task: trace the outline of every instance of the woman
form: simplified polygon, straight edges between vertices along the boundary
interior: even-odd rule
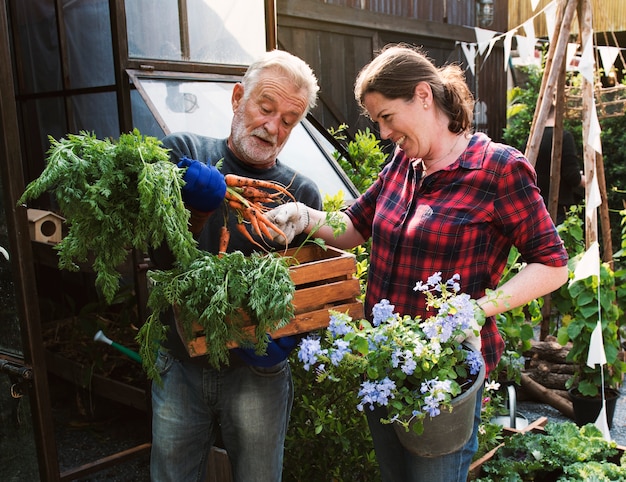
[[[270,216],[288,236],[304,231],[346,250],[372,238],[365,311],[370,314],[374,303],[387,298],[399,314],[426,317],[424,301],[412,290],[417,281],[425,281],[437,271],[447,280],[458,272],[462,291],[477,299],[488,318],[481,332],[482,352],[488,372],[497,365],[504,348],[504,343],[496,327],[494,316],[557,289],[568,279],[567,254],[545,207],[535,181],[534,169],[521,153],[511,147],[495,143],[482,133],[471,134],[473,99],[459,67],[451,64],[438,70],[418,49],[397,45],[388,47],[358,74],[354,95],[369,117],[379,125],[381,138],[393,141],[396,147],[393,157],[373,185],[341,215],[347,230],[335,238],[332,228],[324,224],[327,215],[298,203],[285,204],[271,212]],[[367,413],[383,481],[403,482],[412,481],[466,481],[471,460],[476,450],[481,397],[477,398],[473,436],[461,450],[441,457],[421,458],[406,451],[400,444],[391,425],[380,424],[383,408]],[[527,265],[498,289],[497,299],[487,299],[485,291],[497,289],[512,246],[516,246]]]

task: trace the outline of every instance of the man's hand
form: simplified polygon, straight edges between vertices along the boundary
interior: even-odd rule
[[[196,160],[192,160],[184,156],[177,165],[180,168],[187,168],[183,178],[185,184],[182,189],[182,198],[187,206],[201,212],[209,212],[214,210],[220,205],[224,198],[226,191],[226,184],[223,175],[214,166],[205,164]]]
[[[266,213],[266,218],[284,233],[284,238],[282,234],[273,232],[273,236],[274,241],[287,246],[293,240],[295,236],[303,232],[309,226],[309,216],[308,207],[302,203],[298,202],[290,202],[273,209]]]

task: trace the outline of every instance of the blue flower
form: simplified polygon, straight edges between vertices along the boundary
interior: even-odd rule
[[[342,339],[338,339],[334,341],[333,346],[335,349],[331,351],[330,356],[330,360],[333,365],[338,366],[341,361],[345,355],[351,351],[350,347],[348,342]]]
[[[340,318],[338,315],[334,314],[330,316],[330,320],[328,330],[334,338],[342,336],[353,331],[344,318]]]
[[[365,381],[361,384],[361,388],[357,396],[361,398],[361,403],[357,405],[358,410],[363,411],[364,404],[370,404],[370,410],[374,410],[374,405],[384,406],[388,406],[389,399],[393,399],[395,396],[393,392],[396,387],[396,383],[387,377],[378,382]]]
[[[470,374],[475,375],[479,373],[481,369],[483,364],[481,356],[478,352],[474,351],[468,352],[466,361],[470,369]]]
[[[304,363],[304,369],[309,371],[310,367],[318,361],[318,357],[324,355],[329,351],[326,349],[321,349],[320,338],[315,338],[309,337],[302,340],[300,344],[300,349],[298,353],[298,359]]]
[[[382,299],[379,303],[375,304],[372,310],[373,320],[373,325],[377,326],[394,316],[393,310],[395,309],[395,305],[391,305],[387,299]]]

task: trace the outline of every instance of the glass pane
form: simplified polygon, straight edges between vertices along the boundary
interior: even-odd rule
[[[188,10],[191,60],[200,62],[248,65],[258,56],[266,50],[264,0],[232,0],[227,2],[222,0],[187,0]]]
[[[21,57],[24,61],[20,64],[19,89],[21,93],[34,93],[57,90],[61,89],[61,69],[54,3],[54,0],[41,0],[37,1],[11,1],[14,12],[15,23],[13,27],[17,37],[18,46],[21,52]]]
[[[0,373],[0,479],[4,482],[13,482],[36,481],[40,480],[31,414],[31,410],[28,397],[14,398],[10,390],[16,390],[7,374]]]
[[[95,133],[98,138],[110,137],[115,138],[119,137],[119,123],[116,96],[114,92],[109,93],[91,94],[75,96],[71,97],[71,103],[73,110],[73,115],[74,125],[70,125],[70,132],[77,132],[83,130]]]
[[[115,84],[110,18],[108,0],[77,1],[73,0],[65,0],[63,8],[65,27],[65,32],[68,48],[69,77],[71,84],[70,88],[82,88]]]
[[[162,60],[187,60],[210,63],[247,65],[266,49],[265,0],[188,0],[182,4],[187,6],[186,14],[189,38],[185,39],[189,46],[189,59],[184,58],[182,50],[179,7],[178,0],[126,0],[125,5],[127,21],[127,29],[129,56],[137,58],[150,58]]]
[[[154,108],[155,113],[167,127],[169,132],[186,131],[218,138],[227,137],[230,132],[230,123],[232,118],[231,95],[234,82],[212,81],[185,81],[162,79],[142,79],[137,79],[138,88],[143,91]],[[315,181],[323,195],[335,195],[339,190],[343,191],[346,200],[354,200],[352,190],[346,183],[330,154],[334,150],[331,145],[320,136],[316,136],[317,144],[304,127],[300,124],[293,131],[279,159]]]
[[[128,52],[130,57],[149,58],[164,60],[180,60],[182,56],[181,49],[178,7],[178,0],[126,0],[125,7],[127,22]]]
[[[163,130],[158,123],[141,96],[135,89],[131,93],[131,97],[133,126],[137,128],[145,136],[151,136],[161,139],[164,135]]]
[[[10,253],[8,234],[4,213],[4,209],[0,213],[0,321],[0,351],[10,354],[17,357],[22,357],[21,341],[18,317],[15,304],[14,291],[14,287],[11,268],[12,259]],[[0,201],[5,198],[2,193],[2,187],[0,184]]]

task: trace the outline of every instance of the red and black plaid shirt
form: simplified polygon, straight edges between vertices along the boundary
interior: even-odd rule
[[[409,159],[398,149],[375,183],[346,211],[357,230],[366,238],[372,237],[365,310],[369,317],[374,304],[387,298],[399,314],[426,317],[425,298],[413,289],[417,281],[425,281],[436,272],[441,272],[444,281],[459,273],[461,290],[476,300],[484,295],[486,289],[495,289],[499,284],[511,247],[516,246],[525,262],[557,267],[567,265],[568,255],[547,211],[536,185],[536,176],[533,168],[520,152],[508,146],[492,142],[486,135],[479,133],[473,136],[466,151],[451,165],[426,177],[420,182],[422,171],[421,163]],[[488,372],[496,367],[504,348],[504,342],[496,327],[495,320],[492,316],[486,322],[481,333],[483,354]]]

